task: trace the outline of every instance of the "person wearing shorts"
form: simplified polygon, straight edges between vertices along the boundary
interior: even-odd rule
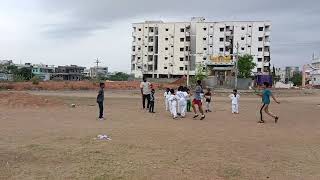
[[[198,107],[198,109],[201,114],[201,116],[200,120],[206,119],[205,118],[205,116],[203,111],[201,97],[201,93],[203,93],[202,84],[201,86],[201,81],[199,80],[198,79],[197,84],[195,91],[194,98],[192,103],[192,107],[194,111],[195,114],[193,118],[195,118],[199,117],[199,114],[197,113],[196,104]]]

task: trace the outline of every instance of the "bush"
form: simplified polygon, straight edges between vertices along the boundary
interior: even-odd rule
[[[40,79],[36,76],[35,76],[33,77],[32,77],[30,81],[31,81],[33,85],[38,85],[40,83]]]

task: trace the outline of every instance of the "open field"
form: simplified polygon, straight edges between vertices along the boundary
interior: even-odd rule
[[[272,119],[268,118],[266,124],[257,124],[260,99],[254,96],[243,95],[240,101],[240,115],[230,115],[231,106],[226,94],[221,93],[214,97],[214,112],[208,114],[204,121],[192,120],[192,114],[188,114],[188,118],[177,120],[171,119],[168,113],[164,111],[162,100],[159,96],[156,105],[156,114],[149,114],[141,109],[140,97],[136,91],[121,91],[106,92],[106,121],[97,121],[97,107],[95,103],[96,93],[91,91],[47,92],[48,91],[14,92],[9,93],[4,91],[0,93],[0,179],[91,179],[95,180],[112,179],[162,179],[166,180],[175,179],[190,179],[194,180],[203,179],[244,179],[257,180],[262,179],[283,180],[320,179],[320,98],[319,93],[311,94],[297,91],[288,93],[284,92],[279,93],[281,105],[272,104],[270,110],[280,115],[279,124],[274,124]],[[112,141],[102,141],[93,139],[99,134],[111,135]],[[69,107],[72,103],[77,104],[76,108]]]

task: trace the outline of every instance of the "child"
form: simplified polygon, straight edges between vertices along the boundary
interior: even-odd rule
[[[155,96],[155,91],[153,88],[151,91],[150,97],[149,112],[150,113],[155,113],[154,110],[155,98],[154,94]]]
[[[173,119],[176,119],[177,117],[177,104],[178,98],[175,94],[174,89],[171,89],[170,92],[171,94],[169,100],[170,106],[170,110],[171,114],[173,117]]]
[[[233,92],[234,93],[229,96],[232,101],[232,114],[239,114],[239,103],[240,95],[238,94],[236,89],[234,89]]]
[[[176,94],[179,98],[180,98],[180,97],[182,93],[183,88],[184,87],[180,86],[179,85],[178,90]],[[180,106],[181,108],[180,103],[180,101],[178,101],[177,104],[177,115],[180,116],[181,116],[181,111]]]
[[[191,112],[191,96],[190,89],[189,89],[185,87],[186,89],[186,91],[188,95],[186,99],[187,101],[187,112]]]
[[[193,118],[195,119],[196,118],[199,116],[197,112],[196,105],[198,106],[198,109],[201,114],[201,116],[200,120],[204,120],[205,119],[205,115],[203,111],[202,104],[202,98],[201,94],[203,94],[203,90],[202,87],[201,82],[199,79],[197,82],[197,85],[195,89],[194,100],[193,98],[192,107],[193,109],[195,114]]]
[[[167,88],[165,94],[164,92],[165,103],[165,107],[166,111],[169,111],[169,100],[170,94],[171,96],[170,90],[171,89]]]
[[[204,94],[206,106],[206,110],[205,111],[206,113],[211,112],[213,111],[209,110],[212,108],[210,108],[211,102],[211,96],[212,98],[211,90],[212,89],[208,88],[206,93]]]
[[[178,104],[179,114],[177,114],[183,118],[185,117],[187,105],[187,101],[186,99],[188,95],[183,86],[180,86],[179,89],[178,93],[177,91],[177,96],[179,100],[178,99]]]
[[[270,99],[270,95],[276,103],[280,104],[280,102],[275,98],[270,89],[269,90],[270,84],[268,82],[264,82],[264,87],[263,85],[264,90],[263,90],[262,94],[256,94],[261,97],[262,97],[262,101],[263,103],[260,110],[260,119],[259,123],[265,123],[262,116],[262,111],[264,110],[266,114],[267,114],[275,119],[275,123],[277,123],[279,118],[279,117],[275,115],[270,112],[269,111]]]
[[[104,83],[100,83],[100,89],[97,96],[97,101],[99,108],[99,120],[104,120],[103,113],[104,109],[103,104],[104,106],[104,91],[105,85]]]

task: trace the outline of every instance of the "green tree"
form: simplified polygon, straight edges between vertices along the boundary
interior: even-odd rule
[[[108,79],[108,80],[115,81],[127,81],[129,79],[130,75],[126,73],[120,72],[116,72],[115,74],[110,76]]]
[[[196,67],[196,69],[195,76],[191,79],[191,83],[193,84],[197,84],[196,83],[197,80],[201,80],[201,81],[207,78],[208,76],[208,71],[206,67],[202,64],[198,64]]]
[[[238,65],[238,73],[239,71],[238,76],[240,78],[247,78],[251,77],[252,70],[256,67],[256,65],[253,60],[253,56],[251,55],[245,54],[247,55],[239,56],[238,63],[237,61]]]
[[[296,74],[295,72],[290,80],[295,86],[301,86],[302,84],[302,73],[301,72],[297,72]]]

